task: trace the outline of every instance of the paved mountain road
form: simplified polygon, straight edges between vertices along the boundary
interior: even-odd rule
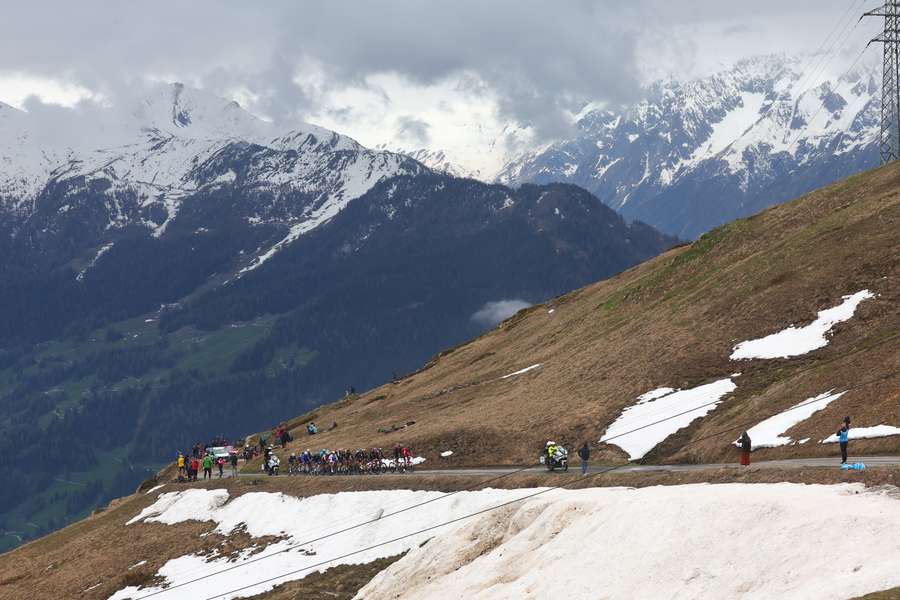
[[[524,473],[547,473],[546,467],[538,465],[530,467],[518,467],[512,466],[433,469],[419,467],[406,476],[425,475],[478,476],[500,475],[517,471]],[[618,473],[641,472],[675,472],[698,471],[725,468],[742,468],[737,462],[727,463],[653,465],[633,464],[623,465],[614,469]],[[839,458],[809,458],[759,461],[752,464],[748,469],[793,469],[823,467],[839,468],[840,464]],[[863,456],[850,458],[850,463],[862,462],[868,467],[900,466],[900,456]],[[588,474],[598,474],[608,471],[613,465],[596,464],[589,467]],[[580,462],[576,459],[570,466],[569,474],[580,474]],[[240,477],[257,477],[264,474],[241,472]],[[283,471],[280,476],[287,476]]]
[[[697,471],[724,468],[741,468],[737,462],[727,463],[692,464],[652,465],[633,464],[620,466],[614,470],[618,473],[637,472],[674,472]],[[802,458],[753,462],[749,468],[770,469],[794,469],[814,467],[831,467],[838,468],[840,464],[839,458]],[[414,473],[425,475],[485,475],[500,474],[520,469],[515,467],[486,467],[484,468],[435,469],[417,469]],[[851,457],[850,463],[863,462],[867,467],[890,466],[900,466],[900,456],[875,456],[871,457]],[[588,474],[602,473],[610,469],[613,465],[589,465]],[[534,466],[522,472],[531,473],[547,472],[544,466]],[[570,472],[580,473],[580,461],[576,459],[570,465]]]

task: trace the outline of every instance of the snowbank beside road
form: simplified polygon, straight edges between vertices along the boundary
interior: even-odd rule
[[[724,396],[736,389],[736,384],[729,378],[685,390],[675,390],[671,388],[660,388],[639,396],[635,404],[625,408],[618,418],[608,427],[600,442],[614,444],[627,452],[630,460],[640,459],[656,446],[678,430],[689,425],[694,419],[704,416],[714,409]]]
[[[825,408],[832,402],[843,396],[846,392],[833,393],[829,391],[799,403],[780,413],[766,419],[748,430],[748,434],[752,441],[753,448],[771,448],[790,444],[794,441],[789,437],[783,435],[788,429],[805,420],[817,412]]]
[[[461,493],[444,498],[441,492],[398,490],[352,492],[318,495],[300,499],[280,493],[252,492],[229,500],[228,490],[195,488],[160,495],[157,501],[127,523],[133,524],[143,520],[175,525],[188,520],[211,521],[216,524],[214,531],[223,535],[242,529],[255,538],[272,535],[280,539],[261,550],[250,548],[239,553],[237,557],[187,555],[168,561],[158,572],[171,587],[233,567],[238,568],[154,595],[160,600],[193,600],[221,595],[221,600],[258,595],[284,582],[300,579],[311,573],[341,564],[360,564],[399,554],[424,542],[446,528],[416,534],[420,530],[532,493],[537,490],[485,490]],[[143,596],[163,589],[126,587],[109,598],[116,600]],[[309,544],[299,544],[366,521],[373,523]],[[442,499],[391,517],[389,513],[438,498]],[[414,534],[382,546],[370,547],[408,534]],[[367,547],[363,552],[330,561]],[[310,568],[282,578],[285,573]],[[234,594],[230,591],[250,586]],[[255,582],[276,578],[261,584]]]
[[[784,358],[798,356],[828,345],[827,335],[836,324],[849,320],[854,314],[859,304],[864,300],[873,298],[874,294],[868,290],[863,290],[855,294],[843,297],[843,301],[840,305],[819,312],[817,319],[807,326],[797,328],[792,326],[777,333],[762,338],[742,342],[735,346],[730,357],[732,360]]]
[[[900,499],[895,493],[867,491],[860,485],[738,484],[714,485],[703,484],[636,489],[608,488],[553,492],[479,516],[462,527],[440,534],[375,577],[355,598],[369,600],[408,600],[426,598],[530,599],[565,597],[570,599],[693,598],[791,599],[850,598],[900,585]]]
[[[900,428],[887,425],[879,425],[870,427],[851,427],[849,434],[849,440],[862,439],[867,439],[900,435]],[[838,435],[833,434],[819,443],[838,443]]]

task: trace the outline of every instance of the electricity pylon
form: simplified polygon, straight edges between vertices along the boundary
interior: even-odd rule
[[[900,67],[900,0],[888,0],[879,8],[866,12],[863,16],[884,16],[884,27],[883,32],[871,40],[869,44],[876,42],[883,44],[883,75],[881,109],[881,124],[879,144],[880,157],[882,164],[900,159],[900,75],[898,71]]]

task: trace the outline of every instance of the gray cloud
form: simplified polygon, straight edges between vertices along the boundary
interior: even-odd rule
[[[486,327],[491,327],[496,325],[523,309],[530,307],[531,303],[525,301],[520,299],[506,299],[498,301],[488,302],[471,316],[471,320],[477,324]]]
[[[429,124],[423,120],[410,115],[403,115],[397,118],[397,127],[398,133],[402,138],[411,140],[424,146],[428,144],[429,140]]]
[[[639,0],[613,4],[581,0],[563,3],[546,0],[398,0],[390,2],[299,2],[284,0],[260,3],[203,0],[190,2],[112,3],[97,0],[55,3],[52,10],[37,2],[5,6],[0,26],[0,71],[30,73],[78,82],[113,99],[129,92],[137,79],[148,75],[195,84],[221,94],[245,87],[259,97],[252,109],[276,119],[298,119],[318,108],[325,94],[352,85],[366,85],[366,76],[378,73],[396,73],[417,84],[430,84],[469,73],[472,93],[480,86],[497,97],[504,116],[534,127],[540,136],[557,136],[569,127],[566,111],[576,110],[588,100],[627,104],[639,95],[639,51],[648,35],[662,37],[674,27],[721,21],[723,26],[749,18],[821,19],[830,24],[845,4],[809,0],[742,3],[700,0],[688,4],[663,0]],[[310,62],[320,65],[326,79],[318,88],[294,82],[300,65]],[[819,31],[823,29],[809,22],[799,33]]]

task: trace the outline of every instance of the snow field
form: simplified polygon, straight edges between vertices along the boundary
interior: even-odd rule
[[[766,419],[748,430],[748,434],[752,441],[753,449],[770,448],[787,445],[793,443],[792,438],[783,436],[787,430],[827,407],[832,402],[842,397],[846,392],[833,393],[829,391],[799,403],[780,413]]]
[[[741,598],[745,600],[850,598],[900,585],[900,498],[896,491],[867,491],[859,484],[828,486],[781,483],[665,486],[638,489],[614,488],[559,490],[476,517],[463,526],[444,531],[379,574],[355,596],[361,600],[407,600],[429,598],[476,598],[483,600],[566,598],[572,599]]]
[[[887,425],[878,425],[870,427],[851,427],[848,440],[879,438],[877,437],[886,437],[896,435],[900,435],[900,428]],[[832,434],[819,443],[837,443],[839,440],[837,434]]]
[[[843,302],[837,306],[819,312],[817,318],[811,324],[799,328],[791,326],[781,331],[762,338],[742,342],[736,345],[730,357],[732,360],[784,358],[801,355],[826,346],[829,341],[826,336],[836,324],[849,320],[854,314],[859,304],[864,300],[874,298],[874,294],[868,290],[863,290],[855,294],[843,297]]]
[[[724,396],[735,390],[736,386],[729,377],[715,382],[684,390],[675,390],[671,388],[660,388],[640,396],[635,404],[624,409],[620,415],[607,429],[599,441],[603,443],[610,442],[626,451],[631,461],[639,459],[672,434],[687,426],[696,418],[703,417],[714,409]]]
[[[228,499],[228,493],[225,489],[214,490],[199,489],[186,492],[172,492],[160,494],[157,501],[125,524],[130,525],[142,521],[163,523],[168,525],[192,519],[207,520],[202,515],[212,514],[215,510],[225,504]]]
[[[476,492],[461,492],[391,518],[389,513],[444,496],[441,492],[400,490],[349,492],[298,498],[278,493],[258,492],[245,494],[228,501],[228,491],[196,489],[161,494],[156,502],[129,521],[130,525],[144,520],[172,525],[190,520],[213,521],[216,532],[226,536],[237,528],[244,528],[252,537],[275,536],[283,538],[251,557],[252,548],[241,552],[236,559],[221,557],[211,559],[191,554],[169,560],[158,572],[171,586],[236,566],[233,570],[154,596],[162,600],[194,600],[222,593],[222,599],[246,597],[262,593],[281,583],[302,578],[308,574],[340,564],[360,564],[401,553],[422,543],[443,529],[419,534],[414,532],[532,493],[537,490],[502,490],[488,489]],[[162,589],[126,587],[112,595],[109,600],[123,600],[148,594]],[[296,548],[291,546],[373,519],[377,520],[364,526]],[[236,593],[226,592],[273,577],[279,579],[255,585]],[[407,535],[415,535],[370,549],[365,548]],[[285,573],[323,563],[319,566],[284,577]],[[250,564],[243,564],[268,555],[272,557]],[[365,551],[340,559],[336,558],[359,550]]]

